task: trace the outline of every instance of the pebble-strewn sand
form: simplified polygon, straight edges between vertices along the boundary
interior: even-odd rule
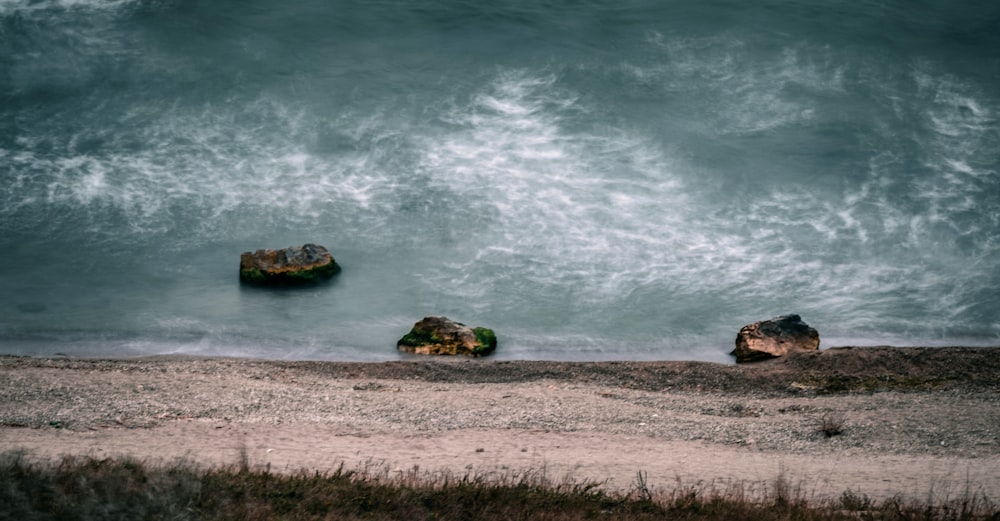
[[[782,360],[743,366],[690,362],[571,363],[433,359],[373,364],[165,358],[106,360],[0,357],[0,451],[25,450],[38,457],[80,454],[101,456],[126,455],[159,462],[181,458],[212,465],[236,464],[245,456],[251,465],[282,471],[375,467],[393,473],[413,470],[485,473],[543,472],[551,479],[606,481],[609,488],[628,489],[642,471],[652,487],[742,484],[756,491],[772,486],[779,475],[808,495],[837,496],[846,489],[879,497],[901,494],[922,499],[973,492],[1000,501],[1000,364],[996,348],[857,348],[798,354]],[[843,425],[843,433],[829,438],[819,431],[824,420]]]

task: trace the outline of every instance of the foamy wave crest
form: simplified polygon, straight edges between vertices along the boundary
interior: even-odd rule
[[[976,310],[963,302],[975,293],[974,282],[992,276],[982,256],[996,253],[987,234],[980,234],[973,268],[958,278],[946,268],[960,251],[948,246],[942,254],[939,243],[926,235],[926,226],[936,217],[913,211],[912,199],[929,195],[920,185],[902,186],[905,149],[873,147],[865,171],[852,174],[839,193],[783,182],[740,198],[720,197],[716,187],[692,181],[704,175],[704,167],[678,159],[669,146],[644,140],[623,127],[580,125],[592,109],[553,72],[505,71],[464,103],[456,103],[443,119],[454,129],[428,138],[418,169],[468,207],[468,220],[450,222],[468,235],[440,268],[424,274],[429,285],[481,310],[554,309],[571,309],[565,320],[652,321],[669,330],[672,323],[702,312],[732,320],[793,309],[822,321],[836,322],[836,332],[865,331],[923,335],[936,326],[947,336],[948,321],[965,312],[982,313],[982,298],[973,298]],[[962,189],[981,208],[996,208],[981,184]],[[969,117],[987,118],[991,111],[980,102]],[[969,160],[952,157],[946,162],[962,172]],[[951,203],[948,215],[961,215],[964,206]],[[953,182],[930,174],[931,183]],[[928,325],[928,317],[939,317],[938,326]],[[933,198],[953,197],[938,189]],[[995,318],[983,330],[997,329]],[[975,179],[993,178],[980,172]]]
[[[26,206],[61,207],[86,214],[95,227],[107,222],[108,212],[119,213],[135,234],[157,234],[185,228],[198,233],[201,238],[267,226],[294,226],[313,222],[325,216],[346,224],[382,211],[380,195],[393,190],[377,161],[372,165],[371,157],[398,146],[391,135],[362,136],[363,140],[373,140],[371,151],[345,152],[333,156],[312,153],[307,145],[312,142],[316,118],[262,98],[240,110],[156,105],[136,110],[124,119],[136,126],[106,132],[105,144],[95,151],[80,149],[87,140],[70,137],[64,145],[68,153],[55,156],[23,152],[5,155],[4,161],[10,166],[18,189],[5,192],[4,212],[21,212]],[[146,146],[128,152],[124,151],[130,139],[141,140]],[[22,140],[27,149],[33,148],[32,139],[45,140],[55,136],[30,136]],[[79,132],[93,138],[89,127]]]
[[[428,141],[422,168],[464,195],[463,199],[485,217],[466,227],[469,243],[446,259],[445,266],[422,275],[425,284],[444,294],[440,305],[461,301],[463,308],[517,320],[514,330],[541,333],[554,326],[569,338],[571,329],[621,331],[625,327],[636,348],[682,342],[694,330],[696,336],[717,327],[710,318],[745,313],[748,301],[759,307],[759,296],[748,291],[773,252],[760,252],[723,219],[714,217],[714,194],[697,193],[686,180],[699,177],[701,171],[671,152],[671,147],[650,141],[629,130],[608,125],[581,125],[593,109],[553,73],[506,71],[465,104],[458,104],[446,117],[455,130]],[[515,343],[531,343],[527,338],[516,338]],[[614,339],[598,335],[602,342]]]
[[[815,118],[817,108],[808,93],[837,93],[843,90],[845,69],[834,60],[831,51],[809,47],[788,47],[777,53],[763,55],[737,37],[723,35],[701,38],[668,38],[654,31],[647,39],[653,49],[643,62],[624,64],[623,70],[643,83],[655,86],[667,92],[683,95],[689,104],[692,100],[697,104],[698,126],[708,123],[713,132],[721,135],[756,133],[807,122]]]
[[[32,0],[0,0],[0,16],[15,14],[46,12],[58,10],[77,10],[110,11],[117,10],[124,6],[140,4],[140,0],[44,0],[40,1]]]
[[[771,268],[811,273],[806,287],[818,295],[816,312],[821,316],[834,309],[850,319],[846,325],[874,329],[881,320],[883,330],[913,334],[931,341],[934,333],[947,337],[954,324],[977,325],[979,335],[1000,329],[1000,324],[992,310],[998,303],[997,297],[985,298],[980,284],[996,278],[996,259],[1000,249],[995,233],[1000,226],[1000,181],[994,152],[997,148],[996,100],[944,75],[920,71],[915,79],[924,94],[901,106],[895,91],[904,80],[880,81],[883,88],[875,102],[894,107],[892,114],[900,121],[877,121],[887,128],[872,136],[866,175],[856,183],[846,183],[839,195],[784,184],[765,198],[752,201],[743,209],[767,248],[782,254],[766,262]],[[917,143],[899,139],[900,128],[912,128]],[[812,259],[821,261],[810,268]]]
[[[701,39],[671,39],[655,33],[648,40],[656,51],[621,69],[640,83],[681,98],[685,105],[664,104],[664,118],[688,118],[691,130],[706,122],[722,140],[711,145],[727,154],[745,152],[740,135],[781,131],[781,139],[753,143],[784,152],[837,156],[824,144],[831,132],[848,130],[862,136],[856,155],[868,154],[867,169],[828,171],[841,190],[820,189],[816,183],[795,183],[798,173],[795,163],[781,164],[782,154],[760,154],[774,164],[755,166],[751,157],[744,168],[771,170],[730,208],[709,202],[710,196],[689,183],[686,193],[702,206],[701,226],[681,239],[689,245],[698,230],[711,239],[702,251],[706,259],[722,259],[709,269],[661,270],[659,276],[680,277],[688,288],[716,298],[731,288],[746,296],[746,308],[797,309],[820,320],[835,320],[843,332],[857,328],[926,336],[936,328],[945,337],[952,324],[973,322],[957,318],[965,313],[979,318],[980,332],[997,331],[1000,325],[986,310],[996,299],[983,299],[976,282],[995,279],[995,263],[985,259],[997,256],[997,181],[995,100],[924,66],[914,79],[923,93],[915,98],[899,93],[910,86],[906,66],[886,70],[848,61],[835,50],[807,48],[799,44],[769,55],[724,35]],[[823,134],[810,127],[818,114],[826,125],[837,120],[833,111],[849,105],[853,111],[868,104],[871,110],[857,113],[850,126],[832,127]],[[908,127],[918,129],[920,165],[913,164],[912,143],[899,138]],[[965,265],[962,275],[947,266]],[[705,92],[687,92],[694,85]],[[863,166],[844,162],[843,167]]]
[[[687,205],[673,164],[655,146],[616,128],[571,129],[570,121],[588,110],[573,93],[559,87],[555,74],[533,74],[522,71],[506,71],[465,105],[457,105],[444,119],[458,130],[430,139],[420,168],[461,194],[462,199],[488,218],[471,231],[475,245],[471,253],[452,265],[443,278],[452,278],[459,273],[503,272],[502,266],[517,266],[517,273],[495,279],[492,288],[479,287],[483,293],[505,286],[562,286],[582,299],[599,299],[628,292],[620,286],[625,272],[633,285],[650,267],[668,262],[663,253],[670,252],[682,226],[680,209]]]
[[[1000,192],[1000,164],[995,151],[1000,147],[996,100],[984,101],[984,95],[949,78],[940,79],[918,72],[915,79],[928,100],[929,109],[922,114],[922,126],[928,130],[922,141],[922,163],[933,174],[917,180],[916,187],[927,206],[920,224],[926,228],[942,228],[957,241],[994,241],[988,229],[983,229],[983,223],[991,223],[994,231],[1000,223],[1000,200],[995,195]],[[973,245],[969,254],[979,249]]]

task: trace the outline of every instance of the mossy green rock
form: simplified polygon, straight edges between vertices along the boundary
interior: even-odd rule
[[[397,348],[402,351],[418,354],[431,355],[463,355],[476,357],[489,355],[496,349],[497,339],[493,330],[483,327],[471,328],[461,323],[455,322],[445,317],[426,317],[414,325],[410,331],[398,341]]]
[[[242,252],[240,267],[240,280],[245,283],[258,285],[281,286],[312,284],[325,280],[340,272],[340,267],[325,247],[313,244],[306,244],[299,247],[290,247],[278,250],[262,249],[252,252]]]

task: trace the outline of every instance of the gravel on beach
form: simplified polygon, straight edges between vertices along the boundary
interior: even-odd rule
[[[176,421],[209,420],[231,423],[272,425],[306,423],[333,425],[353,435],[398,430],[425,433],[470,429],[517,429],[553,432],[595,432],[645,436],[665,440],[693,440],[789,453],[854,452],[881,454],[928,454],[966,458],[1000,454],[1000,352],[993,348],[841,348],[793,355],[759,364],[733,365],[697,362],[570,362],[431,359],[370,363],[157,357],[134,359],[92,359],[0,357],[0,428],[67,429],[151,428]]]

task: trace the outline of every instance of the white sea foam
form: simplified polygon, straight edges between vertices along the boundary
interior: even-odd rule
[[[0,0],[0,16],[5,16],[14,13],[25,13],[67,9],[84,10],[107,11],[118,9],[124,6],[139,3],[139,0]]]
[[[789,258],[786,269],[805,269],[818,278],[807,283],[828,309],[839,309],[859,327],[878,322],[879,317],[893,324],[894,330],[902,332],[926,330],[931,316],[945,330],[951,322],[960,323],[962,314],[975,309],[982,314],[982,304],[967,301],[975,285],[992,278],[990,264],[979,260],[997,255],[996,244],[983,227],[983,215],[998,214],[997,181],[991,150],[996,150],[995,123],[982,120],[991,112],[989,104],[968,95],[956,96],[952,91],[959,87],[946,77],[923,75],[919,82],[938,102],[927,113],[921,105],[908,108],[925,121],[919,170],[903,175],[912,162],[905,162],[900,153],[891,149],[876,152],[869,162],[868,179],[845,190],[842,198],[829,200],[808,190],[790,190],[783,186],[782,192],[751,204],[747,210],[753,220],[786,231],[780,235],[761,235],[765,242],[778,240],[788,246],[782,253]],[[823,241],[787,238],[798,222],[818,233]],[[809,256],[827,259],[813,271],[803,262]],[[765,263],[773,268],[785,262],[771,258]],[[963,265],[960,273],[949,266]],[[886,250],[885,245],[894,245],[898,250]],[[848,260],[838,267],[837,258]]]
[[[30,189],[9,193],[4,210],[11,211],[28,200],[44,196],[48,204],[89,208],[96,213],[114,207],[127,215],[134,230],[143,233],[162,233],[176,227],[181,207],[192,217],[202,215],[218,219],[251,209],[272,224],[276,218],[290,223],[313,221],[326,212],[337,211],[350,216],[352,208],[377,212],[385,195],[395,189],[377,158],[382,149],[331,157],[312,155],[301,143],[303,115],[262,99],[250,106],[256,116],[270,121],[268,128],[246,128],[237,119],[243,115],[209,107],[199,110],[165,106],[145,125],[141,138],[150,145],[132,154],[75,155],[43,159],[26,152],[5,160]],[[215,225],[219,233],[232,223],[206,220],[200,224],[208,234]]]
[[[488,244],[489,258],[473,257],[441,276],[449,279],[460,273],[480,273],[479,264],[519,266],[519,276],[550,287],[574,280],[614,280],[619,271],[635,271],[656,245],[668,240],[669,230],[661,227],[677,220],[671,213],[684,204],[682,195],[672,189],[679,185],[662,157],[648,144],[618,132],[608,136],[569,132],[562,122],[575,111],[586,111],[572,93],[560,92],[552,75],[538,76],[519,70],[501,73],[486,93],[475,96],[468,106],[457,106],[446,118],[460,130],[427,140],[422,169],[481,204],[496,214],[483,231],[487,240],[502,242]],[[606,298],[596,295],[579,295],[584,298]],[[603,284],[586,290],[599,292]],[[612,294],[622,288],[610,287]]]
[[[828,216],[821,219],[804,219],[816,211],[816,200],[808,194],[775,194],[749,216],[769,225],[751,230],[761,233],[754,242],[733,227],[730,216],[692,197],[682,178],[698,172],[691,166],[664,154],[663,149],[624,132],[574,133],[561,124],[560,110],[546,107],[568,107],[566,103],[545,104],[552,90],[494,89],[519,94],[507,98],[493,117],[478,104],[457,108],[450,121],[461,128],[427,144],[426,168],[453,186],[466,186],[490,195],[478,203],[491,206],[498,216],[481,232],[484,241],[501,240],[465,262],[454,262],[435,272],[428,285],[448,288],[447,280],[470,281],[454,290],[465,302],[491,296],[527,307],[542,305],[540,295],[563,295],[560,305],[592,319],[597,310],[619,309],[611,315],[651,306],[671,309],[670,301],[696,306],[698,301],[715,303],[724,294],[737,291],[745,296],[733,296],[732,307],[753,300],[775,299],[775,283],[787,293],[774,302],[803,302],[820,291],[844,293],[844,281],[825,276],[823,262],[811,258],[793,238],[767,229],[792,228],[804,223],[833,240],[848,233],[867,241],[858,219],[827,204]],[[560,151],[548,162],[524,151],[525,142]],[[504,265],[517,271],[513,277],[489,277]],[[520,81],[518,75],[505,75],[498,82]],[[516,112],[516,125],[505,119]]]
[[[845,68],[837,63],[829,49],[817,48],[785,48],[782,53],[767,57],[750,54],[753,50],[739,38],[723,34],[702,38],[668,38],[653,32],[647,40],[662,53],[658,61],[641,65],[624,63],[623,70],[643,83],[658,85],[668,92],[682,92],[697,87],[702,111],[712,115],[711,122],[714,131],[721,134],[760,133],[787,126],[805,123],[817,117],[817,108],[808,97],[794,94],[799,90],[823,93],[827,95],[844,93]]]

